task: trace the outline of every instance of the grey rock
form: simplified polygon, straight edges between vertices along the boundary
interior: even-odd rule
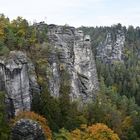
[[[114,41],[112,38],[113,38],[111,33],[107,33],[107,35],[105,41],[100,43],[100,44],[97,48],[97,58],[98,58],[106,62],[110,62],[117,61],[123,62],[123,54],[125,39],[125,35],[123,31],[122,30],[118,30],[115,34],[116,37]]]
[[[43,133],[41,126],[36,122],[32,120],[28,119],[22,119],[18,121],[17,121],[13,128],[12,127],[11,140],[46,140],[44,135],[44,131]]]
[[[70,80],[71,90],[70,97],[72,101],[76,100],[80,100],[83,102],[87,102],[88,100],[92,100],[95,96],[98,90],[98,81],[95,62],[93,54],[91,48],[90,36],[89,35],[85,35],[84,36],[83,31],[75,29],[74,27],[64,26],[49,25],[48,35],[51,46],[53,46],[51,54],[48,59],[49,61],[49,71],[51,72],[51,76],[48,76],[49,86],[51,93],[54,97],[59,97],[59,92],[61,77],[61,69],[62,67],[66,69],[66,70],[70,76]]]
[[[25,111],[30,110],[31,106],[32,96],[33,93],[39,93],[39,90],[38,85],[36,79],[35,70],[33,64],[32,64],[30,59],[26,56],[26,54],[20,51],[11,51],[8,57],[6,57],[0,58],[0,90],[5,90],[6,92],[6,103],[8,107],[9,118],[10,117],[15,115],[20,111]]]

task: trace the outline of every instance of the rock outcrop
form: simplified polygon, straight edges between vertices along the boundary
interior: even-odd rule
[[[121,61],[123,61],[123,53],[125,40],[125,36],[123,31],[122,30],[118,30],[115,34],[115,38],[113,40],[113,37],[111,33],[109,32],[106,37],[105,41],[100,43],[100,44],[97,48],[97,58],[98,58],[106,62]]]
[[[9,118],[17,114],[18,111],[30,110],[33,93],[37,93],[38,95],[39,91],[38,84],[37,84],[34,66],[29,58],[27,58],[26,54],[20,51],[11,51],[8,57],[1,57],[0,60],[0,90],[5,90],[6,94],[6,101]]]
[[[18,121],[17,121],[12,130],[11,139],[14,140],[46,140],[45,137],[44,132],[42,130],[41,126],[36,122],[32,120],[28,119],[22,119]]]
[[[54,97],[58,97],[59,95],[60,83],[60,72],[62,68],[65,68],[68,73],[70,76],[71,90],[70,97],[72,101],[75,100],[81,100],[84,102],[88,102],[86,101],[91,100],[95,97],[97,90],[98,92],[98,82],[95,63],[93,54],[91,49],[90,36],[86,35],[84,35],[82,31],[78,30],[73,27],[51,25],[50,25],[47,27],[49,28],[48,35],[50,43],[54,48],[50,55],[48,59],[50,66],[50,70],[52,74],[51,75],[53,76],[48,77],[49,81],[49,86],[51,93]]]
[[[98,80],[97,76],[95,63],[93,54],[91,49],[90,36],[88,35],[84,35],[82,31],[78,30],[73,27],[50,25],[48,27],[48,34],[49,42],[52,48],[48,56],[48,60],[49,64],[46,72],[46,77],[48,80],[49,87],[51,94],[55,97],[59,97],[59,93],[61,80],[61,73],[62,69],[66,70],[70,77],[69,79],[70,83],[70,98],[72,101],[77,100],[84,102],[87,102],[88,100],[92,100],[95,96],[98,90]],[[0,58],[0,90],[5,90],[6,94],[6,101],[8,113],[8,116],[11,117],[15,115],[20,111],[26,111],[30,110],[33,96],[34,93],[37,94],[40,92],[36,79],[37,79],[34,66],[31,61],[24,52],[18,51],[11,51],[8,57],[4,57],[4,56]]]

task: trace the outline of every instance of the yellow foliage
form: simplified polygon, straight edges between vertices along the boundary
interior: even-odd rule
[[[98,123],[94,125],[88,127],[87,130],[90,134],[91,136],[92,134],[94,139],[103,140],[119,140],[119,137],[116,135],[118,134],[116,134],[109,128],[104,124]]]
[[[7,18],[2,14],[0,14],[0,39],[4,39],[5,35],[5,29],[9,23],[9,19]]]
[[[122,128],[125,129],[130,128],[132,125],[132,118],[130,116],[126,116],[128,117],[125,117],[124,121],[122,123]]]
[[[42,128],[46,138],[48,139],[46,140],[51,140],[52,138],[52,136],[50,128],[48,126],[47,120],[43,117],[33,112],[27,111],[23,112],[19,112],[17,116],[12,120],[11,121],[13,127],[16,123],[18,121],[21,119],[26,118],[24,119],[29,119],[33,120],[37,122],[41,125]]]
[[[75,130],[71,132],[71,133],[73,140],[81,140],[81,131],[79,129],[75,129]]]
[[[73,139],[71,140],[120,140],[117,134],[115,133],[109,128],[104,124],[100,123],[97,123],[97,124],[89,126],[83,125],[81,126],[81,130],[79,129],[77,129],[71,132],[72,137]]]

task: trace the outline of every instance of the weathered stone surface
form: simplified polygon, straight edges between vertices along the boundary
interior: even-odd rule
[[[47,77],[49,80],[49,85],[52,96],[59,97],[60,79],[61,79],[60,74],[61,69],[64,68],[66,69],[70,76],[71,89],[71,93],[70,96],[72,101],[77,99],[82,101],[85,102],[91,99],[92,100],[96,94],[98,90],[98,81],[96,72],[96,68],[93,54],[91,49],[90,36],[88,35],[85,36],[81,30],[78,30],[73,27],[51,25],[48,26],[49,30],[48,35],[50,43],[54,48],[50,55],[48,59],[49,61],[50,66],[49,68],[51,72],[51,76]]]
[[[36,122],[32,120],[28,119],[22,119],[17,122],[16,123],[12,130],[11,139],[14,140],[46,140],[44,134],[40,125]]]
[[[52,48],[48,56],[48,68],[46,72],[46,77],[48,80],[49,87],[52,95],[55,97],[59,97],[59,92],[61,80],[61,71],[64,67],[70,76],[70,80],[71,90],[70,96],[71,100],[81,100],[84,102],[94,98],[98,89],[98,81],[96,72],[96,68],[93,54],[92,53],[90,41],[90,35],[84,35],[82,31],[78,30],[73,27],[59,26],[53,25],[49,25],[48,37]],[[26,54],[20,51],[11,51],[8,57],[0,57],[0,90],[6,90],[6,101],[8,113],[9,117],[16,115],[18,111],[30,110],[33,93],[39,93],[39,90],[36,78],[35,68],[31,61],[26,55]]]
[[[38,85],[36,81],[36,77],[34,67],[30,60],[30,59],[27,58],[26,54],[20,51],[11,51],[8,57],[6,57],[0,58],[0,90],[5,90],[6,92],[6,103],[8,107],[8,108],[9,117],[16,115],[18,111],[29,110],[30,110],[32,97],[32,93],[39,92],[39,90]]]
[[[115,36],[115,40],[114,41],[111,33],[108,33],[104,42],[101,42],[97,49],[97,58],[98,58],[102,60],[107,62],[118,61],[123,61],[123,52],[125,40],[125,36],[123,31],[122,30],[118,30],[115,34],[116,38]]]

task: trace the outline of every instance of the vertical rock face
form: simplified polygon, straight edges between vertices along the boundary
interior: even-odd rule
[[[59,95],[60,81],[60,72],[64,67],[70,76],[71,90],[70,97],[72,101],[76,99],[82,100],[84,102],[94,98],[95,95],[98,90],[98,81],[96,72],[96,68],[93,54],[91,49],[90,38],[88,35],[84,36],[83,32],[72,27],[49,25],[49,30],[48,35],[50,43],[54,48],[48,60],[50,65],[50,69],[52,73],[52,77],[48,77],[49,79],[49,85],[51,93],[53,96],[58,97]]]
[[[72,101],[77,99],[86,102],[94,98],[98,89],[98,82],[95,63],[93,54],[91,49],[90,36],[84,35],[82,31],[78,30],[73,27],[50,25],[48,33],[49,40],[52,47],[48,60],[49,64],[46,75],[51,93],[55,97],[59,97],[59,93],[61,80],[61,73],[64,68],[69,75],[70,87],[71,89],[70,94],[70,98]],[[26,55],[26,54],[20,51],[11,51],[8,57],[4,57],[4,56],[0,58],[0,91],[5,89],[6,95],[6,101],[9,118],[15,115],[20,111],[30,110],[32,101],[33,93],[39,93],[39,88],[37,83],[35,70],[34,66],[31,61]]]
[[[101,42],[97,49],[97,58],[101,59],[102,60],[107,62],[114,61],[123,61],[123,52],[125,40],[125,36],[123,32],[124,31],[118,30],[116,34],[115,32],[115,39],[113,39],[113,37],[111,33],[108,33],[104,42],[102,44]]]
[[[8,107],[9,118],[10,117],[16,115],[18,111],[29,110],[30,110],[31,103],[32,97],[32,93],[37,92],[39,92],[39,89],[36,81],[36,77],[34,67],[30,60],[27,57],[23,52],[17,51],[11,51],[8,57],[4,57],[0,59],[0,90],[5,90],[6,94],[6,103]]]

